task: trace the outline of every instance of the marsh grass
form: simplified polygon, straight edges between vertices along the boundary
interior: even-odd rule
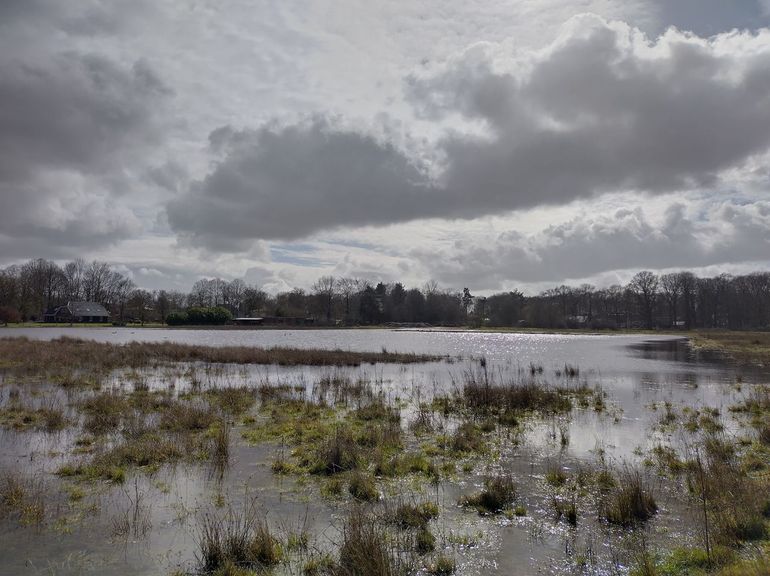
[[[134,369],[157,366],[161,363],[261,364],[272,364],[288,366],[358,366],[363,364],[390,363],[404,364],[443,360],[440,356],[390,352],[359,352],[339,350],[280,348],[258,348],[243,346],[208,347],[167,342],[133,342],[121,345],[91,341],[67,337],[61,337],[47,342],[20,337],[0,338],[0,363],[14,373],[45,376],[67,387],[80,387],[97,383],[107,374],[117,369],[128,368]]]
[[[315,464],[311,468],[312,473],[333,474],[354,470],[358,468],[362,458],[360,448],[356,442],[349,426],[341,424],[335,427],[331,435],[319,446]]]
[[[198,549],[196,556],[200,571],[205,574],[220,574],[229,567],[253,570],[261,570],[275,566],[280,563],[284,556],[284,550],[278,539],[274,536],[253,501],[241,513],[230,508],[224,516],[206,512],[199,518]]]
[[[206,391],[206,399],[213,405],[218,407],[225,412],[234,416],[240,415],[248,411],[255,404],[258,392],[256,388],[245,386],[240,386],[236,387],[228,386],[229,387],[213,388]]]
[[[373,422],[371,421],[398,423],[400,422],[400,414],[398,410],[385,404],[381,397],[353,411],[351,416],[361,421],[368,422]]]
[[[609,523],[624,526],[632,526],[638,523],[646,521],[652,517],[658,510],[657,503],[639,471],[627,470],[622,473],[615,486],[609,493],[608,497],[603,506],[602,515]]]
[[[212,464],[219,470],[223,470],[228,466],[230,459],[231,426],[225,421],[218,421],[210,431],[209,435],[211,440],[210,457]]]
[[[388,478],[401,477],[411,474],[419,474],[432,479],[436,479],[439,475],[439,471],[434,461],[422,452],[414,451],[410,451],[394,454],[387,458],[381,450],[374,455],[374,471],[375,475]]]
[[[398,547],[387,532],[384,525],[374,516],[366,513],[359,507],[354,507],[349,514],[342,528],[342,541],[339,554],[339,561],[333,572],[337,576],[355,576],[359,575],[380,576],[395,576],[410,572],[411,562],[398,552]]]
[[[568,479],[566,472],[558,465],[550,465],[546,473],[545,479],[548,484],[554,487],[561,487],[565,485]]]
[[[194,431],[200,431],[208,429],[216,420],[217,416],[213,409],[208,405],[202,402],[186,401],[170,402],[161,413],[159,427],[163,430],[175,432]]]
[[[437,556],[434,561],[427,566],[426,571],[433,576],[448,576],[454,573],[457,568],[456,562],[454,558],[442,553]]]
[[[451,438],[450,448],[453,452],[460,453],[484,452],[486,449],[486,444],[480,428],[474,422],[462,422],[456,429]]]
[[[201,451],[202,446],[194,446],[189,443],[170,438],[155,432],[147,432],[136,436],[126,438],[104,451],[95,453],[90,459],[62,466],[57,471],[58,475],[64,477],[75,477],[86,480],[105,480],[117,483],[121,483],[125,481],[128,468],[137,467],[145,468],[152,472],[158,469],[161,465],[178,461],[191,455],[201,457],[205,452]]]
[[[481,514],[497,514],[502,512],[511,506],[516,498],[516,486],[511,476],[505,475],[498,475],[487,479],[484,484],[484,489],[479,493],[461,498],[460,503],[462,506],[473,507]]]
[[[131,405],[127,396],[119,391],[105,391],[97,394],[83,401],[80,407],[85,416],[82,426],[85,432],[95,435],[101,435],[118,429],[123,419],[131,409]]]
[[[23,404],[19,401],[13,401],[0,409],[0,426],[5,426],[19,430],[36,429],[43,430],[47,432],[57,432],[65,428],[69,423],[62,409],[52,403],[48,406],[34,408]]]
[[[335,406],[347,406],[353,402],[357,402],[365,398],[371,398],[373,394],[371,386],[369,382],[363,379],[353,379],[347,375],[335,371],[321,377],[314,387],[314,398],[323,399],[328,403]]]
[[[552,495],[551,500],[551,506],[553,510],[557,521],[563,518],[571,526],[577,526],[578,515],[577,508],[577,499],[575,493],[566,498]]]
[[[27,476],[9,471],[0,474],[0,518],[11,516],[15,517],[19,524],[27,526],[32,525],[40,525],[45,521],[46,508],[45,499],[46,487],[41,479],[33,476]]]
[[[697,453],[701,465],[688,476],[688,484],[691,491],[697,496],[704,506],[712,534],[711,538],[717,543],[732,546],[743,542],[761,540],[769,537],[764,515],[764,508],[770,488],[770,479],[764,474],[750,474],[743,464],[734,444],[722,435],[706,434]],[[699,456],[701,447],[703,457]]]
[[[525,380],[511,379],[502,383],[489,375],[486,369],[480,371],[471,369],[465,372],[461,392],[455,395],[455,399],[444,406],[445,411],[464,409],[476,417],[483,416],[494,417],[500,425],[510,426],[518,424],[517,416],[527,413],[554,414],[569,412],[572,408],[572,397],[587,396],[594,392],[582,385],[576,386],[552,387],[535,379]]]
[[[368,474],[357,471],[351,476],[349,484],[349,492],[355,499],[366,502],[376,502],[380,500],[380,493],[377,487],[374,477]]]
[[[690,339],[696,351],[719,352],[743,362],[766,364],[770,358],[770,332],[718,331],[698,331],[690,333]]]
[[[414,419],[409,424],[409,429],[417,435],[428,434],[434,432],[435,428],[433,411],[426,404],[420,404],[418,408]]]
[[[139,489],[139,483],[137,478],[134,482],[133,490],[124,489],[124,494],[128,502],[124,510],[114,516],[111,521],[113,536],[139,538],[143,538],[148,534],[152,527],[151,516],[149,505],[145,502],[145,493]]]
[[[430,521],[439,516],[439,507],[433,502],[428,501],[420,503],[403,503],[399,504],[389,514],[392,523],[401,529],[423,529],[427,527]]]

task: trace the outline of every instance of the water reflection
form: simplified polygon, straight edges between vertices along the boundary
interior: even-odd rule
[[[574,471],[602,460],[615,464],[633,462],[664,439],[677,443],[658,427],[666,405],[718,408],[731,427],[729,408],[746,393],[733,386],[739,375],[747,388],[767,375],[697,357],[681,338],[640,336],[512,334],[375,330],[220,331],[75,329],[57,328],[7,332],[36,338],[53,338],[63,334],[109,342],[174,340],[178,342],[211,345],[297,346],[359,350],[391,350],[456,355],[462,360],[401,366],[379,365],[345,368],[194,365],[114,373],[103,388],[129,391],[137,387],[183,393],[195,385],[201,389],[235,386],[286,385],[300,388],[309,397],[320,378],[345,378],[369,382],[388,399],[401,405],[403,423],[413,420],[416,406],[439,395],[460,391],[465,374],[478,368],[478,358],[484,356],[491,376],[501,383],[531,377],[531,366],[542,369],[534,377],[544,384],[566,386],[585,385],[605,392],[606,408],[598,412],[591,406],[578,408],[568,417],[550,417],[525,422],[515,444],[493,464],[479,463],[477,469],[435,489],[443,508],[439,529],[484,534],[478,545],[463,551],[460,574],[564,572],[571,559],[613,541],[611,534],[578,535],[562,523],[548,521],[547,497],[543,489],[543,472],[554,463]],[[329,545],[335,541],[341,504],[319,499],[316,485],[272,474],[271,464],[280,446],[268,444],[253,446],[234,441],[230,468],[222,470],[183,464],[131,477],[124,488],[100,485],[79,504],[68,501],[67,487],[52,474],[67,461],[79,435],[71,429],[56,433],[1,429],[0,434],[0,470],[16,470],[39,477],[54,488],[52,505],[63,511],[61,524],[33,533],[8,522],[0,522],[0,574],[166,574],[176,567],[193,568],[198,514],[225,501],[237,504],[256,496],[268,517],[279,522],[304,522]],[[465,513],[455,505],[459,496],[477,489],[486,474],[498,467],[513,472],[530,515],[525,518],[489,520]],[[0,388],[0,402],[7,403],[14,392],[32,406],[41,406],[54,397],[67,406],[74,402],[73,392],[46,385],[29,388],[6,381]],[[669,512],[654,521],[660,533],[682,535],[687,511],[660,486],[661,502]],[[570,379],[564,365],[579,367],[579,375]],[[79,417],[71,406],[65,413],[68,418]],[[142,537],[140,528],[148,526],[148,537]]]

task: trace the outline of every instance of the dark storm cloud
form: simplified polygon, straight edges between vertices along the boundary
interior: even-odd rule
[[[0,221],[4,233],[19,237],[36,236],[57,245],[62,243],[77,246],[113,241],[134,231],[136,222],[130,214],[113,205],[109,199],[111,192],[110,182],[160,137],[155,118],[168,91],[146,62],[139,61],[130,66],[120,65],[100,56],[70,52],[51,56],[48,60],[25,61],[8,54],[0,57],[0,200],[3,206]]]
[[[140,57],[120,60],[80,47],[72,37],[75,22],[95,33],[98,28],[115,29],[114,23],[121,21],[121,11],[129,7],[124,3],[92,2],[80,4],[37,0],[21,1],[0,2],[0,202],[4,208],[0,213],[0,258],[16,258],[24,254],[49,256],[77,253],[135,234],[141,226],[133,212],[117,201],[118,197],[136,190],[131,172],[146,161],[146,154],[163,139],[159,122],[170,91],[149,63]]]
[[[317,120],[306,124],[275,129],[235,132],[225,129],[218,130],[211,136],[212,148],[225,152],[225,157],[215,170],[189,192],[168,205],[169,223],[174,228],[213,248],[243,248],[239,245],[230,242],[258,238],[295,238],[311,231],[348,223],[367,224],[383,224],[403,219],[405,209],[417,217],[431,214],[437,193],[428,186],[424,175],[397,149],[363,134],[335,130],[325,121]]]
[[[547,204],[557,204],[619,190],[641,190],[653,193],[715,186],[723,170],[735,167],[770,146],[770,34],[719,37],[708,42],[692,36],[670,32],[653,43],[628,26],[584,16],[569,21],[560,37],[544,51],[512,55],[487,44],[473,47],[438,70],[409,80],[409,93],[416,110],[425,117],[457,127],[437,143],[432,179],[401,149],[352,130],[336,129],[324,122],[283,128],[236,132],[225,130],[212,136],[213,143],[225,138],[224,156],[211,173],[168,206],[169,222],[175,230],[208,247],[239,245],[253,238],[297,238],[334,227],[392,223],[430,217],[468,218]],[[458,130],[457,115],[484,128],[484,134]]]
[[[121,154],[137,140],[152,139],[158,135],[152,133],[150,120],[158,100],[165,92],[163,85],[146,63],[138,62],[128,69],[99,56],[68,53],[57,55],[47,64],[28,64],[7,57],[0,61],[0,173],[5,181],[24,178],[42,168],[67,168],[90,173],[110,172],[121,162]]]

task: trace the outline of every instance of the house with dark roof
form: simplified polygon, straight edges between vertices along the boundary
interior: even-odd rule
[[[45,320],[49,322],[86,323],[104,323],[109,322],[110,314],[103,305],[93,302],[70,302],[65,306],[61,306],[57,308],[50,314],[46,314]]]

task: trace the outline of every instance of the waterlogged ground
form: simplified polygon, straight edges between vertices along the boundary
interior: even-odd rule
[[[351,507],[360,506],[383,526],[400,504],[434,502],[439,514],[427,524],[434,540],[430,550],[408,551],[410,566],[420,573],[439,573],[439,560],[451,560],[458,574],[626,574],[642,548],[664,549],[704,540],[698,500],[674,468],[689,457],[705,429],[745,445],[753,435],[742,412],[734,411],[767,382],[768,372],[696,356],[685,341],[668,337],[507,334],[371,330],[221,331],[56,328],[9,331],[0,335],[50,340],[65,335],[111,343],[171,341],[206,346],[242,345],[424,353],[447,356],[447,360],[410,364],[382,364],[342,367],[206,364],[162,364],[113,371],[91,386],[70,386],[20,375],[11,364],[0,367],[0,482],[19,482],[23,489],[0,492],[0,574],[201,574],[201,533],[206,517],[224,517],[232,511],[256,510],[281,546],[281,561],[271,568],[275,573],[302,574],[338,555]],[[520,410],[511,418],[489,406],[470,408],[469,381],[481,389],[515,383],[553,392],[556,404]],[[640,477],[657,503],[657,514],[632,526],[607,520],[606,507],[613,491],[602,472],[621,483]],[[104,468],[91,465],[127,438],[128,431],[143,438],[172,438],[179,452],[162,462]],[[314,456],[328,439],[322,435],[345,425],[360,453],[356,470],[319,470]],[[511,478],[516,492],[500,511],[460,505],[493,478]],[[374,483],[375,497],[352,497],[347,486],[358,473]],[[122,415],[100,419],[98,399],[122,397]],[[177,412],[180,404],[200,408],[202,423],[177,429],[174,418],[189,418],[189,412]],[[211,390],[245,390],[237,405],[228,406]],[[221,428],[226,426],[228,453],[221,459]],[[464,425],[472,428],[469,439],[460,435]],[[397,542],[405,532],[393,529]]]

